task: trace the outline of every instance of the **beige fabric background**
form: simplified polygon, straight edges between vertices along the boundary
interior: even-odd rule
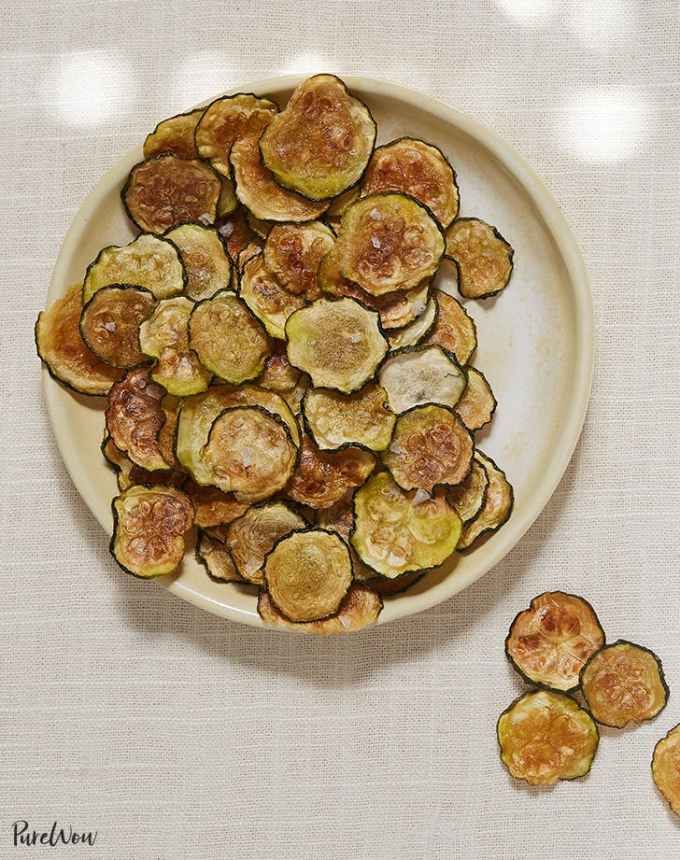
[[[653,789],[648,766],[653,745],[680,717],[680,557],[677,522],[680,493],[678,311],[680,26],[678,4],[669,0],[386,2],[20,2],[0,1],[0,264],[1,277],[0,568],[2,575],[0,715],[0,857],[11,857],[10,824],[21,817],[40,830],[55,820],[99,833],[95,849],[23,849],[26,856],[86,855],[102,858],[295,858],[652,858],[678,856],[680,828]],[[479,117],[522,151],[554,192],[582,246],[593,283],[597,338],[597,366],[591,408],[581,444],[559,489],[538,522],[506,560],[474,587],[430,612],[348,640],[306,641],[231,625],[119,573],[107,554],[107,538],[81,502],[62,467],[44,410],[31,332],[61,239],[81,200],[111,163],[161,118],[238,83],[283,72],[322,70],[382,77],[421,89]],[[673,690],[669,706],[655,722],[622,734],[606,729],[591,777],[541,792],[512,784],[496,758],[496,717],[521,688],[501,653],[507,623],[534,593],[558,587],[584,593],[599,611],[611,638],[627,636],[660,652]]]

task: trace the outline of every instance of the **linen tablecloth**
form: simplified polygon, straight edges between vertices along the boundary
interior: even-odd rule
[[[0,259],[1,278],[0,565],[2,576],[0,715],[0,856],[95,856],[99,858],[295,858],[654,858],[679,856],[680,829],[653,787],[648,766],[655,741],[680,719],[679,382],[680,7],[669,0],[497,0],[493,2],[198,2],[11,2],[0,0]],[[581,245],[592,281],[596,321],[596,370],[591,406],[581,442],[559,488],[538,521],[506,560],[466,592],[426,613],[348,639],[310,640],[253,630],[205,614],[158,588],[123,575],[108,556],[108,539],[78,496],[59,459],[45,411],[32,331],[62,238],[81,201],[108,167],[162,118],[242,82],[284,73],[323,71],[379,77],[420,89],[486,122],[524,154],[554,193]],[[497,759],[496,716],[523,688],[503,657],[503,638],[511,618],[533,595],[554,587],[585,594],[599,612],[610,638],[625,637],[650,646],[663,658],[672,692],[668,707],[656,721],[622,733],[605,729],[593,771],[587,779],[537,791],[513,783]],[[12,824],[19,819],[47,831],[53,822],[98,834],[95,846],[12,848]]]

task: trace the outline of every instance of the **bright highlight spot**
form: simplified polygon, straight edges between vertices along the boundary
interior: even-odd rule
[[[217,50],[196,52],[177,66],[173,89],[174,101],[178,110],[186,111],[198,103],[209,100],[222,94],[229,92],[236,82],[233,68],[229,66],[223,53]]]
[[[544,26],[548,24],[554,13],[560,6],[559,0],[494,0],[497,7],[509,18],[522,25],[534,28]]]
[[[571,6],[568,21],[568,28],[583,45],[591,50],[606,53],[615,45],[625,41],[637,31],[638,10],[636,5],[624,0],[608,0],[608,2],[590,3],[576,3]]]
[[[283,74],[311,74],[323,72],[325,68],[323,56],[316,52],[304,52],[295,56],[290,63],[286,64],[283,68]]]

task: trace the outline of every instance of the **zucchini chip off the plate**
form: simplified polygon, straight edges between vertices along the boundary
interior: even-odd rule
[[[568,692],[578,688],[580,672],[587,659],[604,645],[605,635],[598,618],[591,605],[581,597],[559,591],[542,593],[531,600],[529,608],[520,612],[512,622],[505,644],[506,655],[515,669],[529,682],[547,688]]]
[[[337,613],[331,617],[316,621],[295,623],[288,620],[276,607],[266,591],[260,591],[257,607],[259,614],[266,626],[307,634],[323,636],[354,633],[375,624],[383,607],[382,599],[375,591],[362,584],[353,583],[341,603]]]
[[[416,406],[434,403],[454,408],[462,397],[467,384],[467,377],[452,355],[438,346],[417,346],[405,348],[387,359],[381,367],[379,374],[379,383],[387,391],[390,407],[396,413],[400,414]]]
[[[310,302],[320,297],[320,289],[317,282],[317,274],[321,260],[335,245],[335,237],[330,228],[320,222],[316,221],[305,224],[282,224],[274,226],[267,236],[264,248],[264,261],[267,268],[284,288],[290,293],[303,296]]]
[[[476,325],[465,309],[455,298],[440,290],[436,290],[433,294],[437,305],[437,318],[426,342],[429,345],[438,345],[454,355],[459,364],[464,365],[468,363],[477,346]]]
[[[487,474],[488,484],[483,505],[479,513],[469,522],[465,526],[458,545],[459,550],[469,549],[479,538],[499,529],[509,519],[514,503],[514,496],[513,489],[504,472],[488,457],[478,450],[474,450],[474,460],[484,468]]]
[[[362,485],[375,468],[376,460],[372,453],[357,447],[346,447],[336,451],[320,451],[309,436],[304,436],[302,442],[299,460],[286,490],[287,496],[293,500],[316,510],[330,507],[341,499],[349,492]]]
[[[497,724],[497,735],[502,762],[513,777],[533,785],[549,786],[560,780],[570,780],[585,776],[589,772],[599,744],[599,732],[591,715],[569,696],[560,692],[541,690],[526,693],[514,701],[501,715]]]
[[[275,502],[251,506],[242,516],[231,523],[226,532],[226,544],[240,576],[251,584],[262,585],[264,581],[263,565],[266,557],[278,540],[292,532],[305,528],[305,519],[281,502]]]
[[[467,377],[467,386],[461,398],[454,409],[469,431],[474,431],[481,429],[490,422],[497,406],[497,402],[490,385],[483,373],[473,367],[468,367],[466,371]]]
[[[348,445],[358,445],[372,451],[384,451],[390,443],[397,418],[389,407],[386,392],[378,384],[370,383],[353,394],[343,394],[332,389],[314,388],[309,390],[303,399],[303,413],[305,421],[318,447],[323,450],[339,449]]]
[[[477,218],[460,218],[453,222],[446,232],[446,256],[455,262],[458,272],[458,288],[461,295],[469,299],[488,298],[499,293],[508,285],[513,269],[513,248],[501,235],[496,228]]]
[[[139,330],[141,324],[154,308],[156,301],[152,293],[145,289],[130,285],[112,285],[97,291],[83,308],[80,319],[80,329],[82,337],[89,347],[101,360],[114,367],[129,369],[145,362],[146,358],[139,345]]]
[[[140,367],[129,371],[122,380],[116,382],[109,393],[107,408],[105,413],[107,430],[117,448],[124,453],[135,463],[148,471],[165,470],[169,465],[162,456],[159,446],[159,433],[167,418],[161,403],[166,391],[150,378],[150,367]]]
[[[652,775],[657,788],[675,814],[680,816],[680,723],[667,733],[655,746],[652,762]]]
[[[149,133],[144,142],[143,151],[144,159],[148,159],[161,154],[171,154],[179,158],[192,160],[198,157],[194,136],[196,127],[204,112],[204,107],[189,112],[180,114],[159,122],[153,132]]]
[[[185,292],[190,299],[197,301],[212,297],[218,292],[229,287],[231,278],[231,262],[216,229],[212,227],[206,227],[200,224],[190,223],[175,228],[166,234],[166,238],[172,241],[178,249],[187,277]]]
[[[473,459],[470,471],[465,480],[456,486],[449,489],[447,493],[447,499],[449,503],[456,511],[464,525],[473,520],[481,511],[485,502],[489,480],[485,469],[478,461]]]

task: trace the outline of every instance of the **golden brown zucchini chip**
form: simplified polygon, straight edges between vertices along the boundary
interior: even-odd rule
[[[350,445],[357,445],[372,451],[382,451],[388,448],[397,418],[388,406],[386,392],[378,385],[369,383],[354,394],[345,395],[331,389],[315,388],[307,392],[303,402],[303,412],[306,423],[319,449],[337,449]]]
[[[292,366],[288,360],[284,343],[278,342],[273,345],[273,351],[266,361],[264,370],[258,382],[261,387],[281,394],[291,392],[298,384],[302,377],[301,372]]]
[[[432,403],[455,407],[463,394],[467,383],[466,375],[456,362],[453,356],[437,346],[419,346],[405,348],[391,357],[382,365],[379,375],[379,383],[387,392],[390,406],[395,413],[402,413],[416,406]]]
[[[470,471],[474,447],[472,437],[458,416],[450,409],[437,405],[428,405],[412,408],[398,417],[390,446],[382,455],[383,462],[398,485],[405,490],[420,489],[431,494],[435,487],[444,485],[453,486],[462,482]]]
[[[257,237],[265,241],[276,223],[270,220],[265,220],[257,218],[248,210],[246,216],[249,225]]]
[[[196,547],[196,560],[205,567],[207,573],[211,578],[220,582],[233,582],[246,583],[239,574],[227,547],[221,541],[199,528],[199,535]]]
[[[419,491],[405,492],[395,483],[387,472],[381,472],[371,478],[354,496],[355,523],[351,541],[361,560],[376,572],[391,579],[411,571],[423,571],[437,566],[447,559],[455,550],[462,528],[460,519],[441,494],[422,499]]]
[[[237,264],[238,273],[242,274],[246,266],[249,262],[257,257],[262,255],[263,247],[260,241],[256,240],[249,243],[239,252],[237,259]]]
[[[542,690],[525,693],[514,701],[500,716],[496,727],[501,760],[512,776],[533,785],[551,785],[562,779],[569,780],[584,776],[589,772],[599,744],[599,732],[590,714],[573,699],[564,693]]]
[[[396,193],[383,193],[361,198],[347,209],[343,216],[336,247],[342,274],[373,296],[398,290],[406,290],[418,286],[436,272],[444,252],[444,238],[439,225],[427,210],[415,200],[405,195]]]
[[[338,534],[348,545],[352,562],[354,580],[365,583],[377,579],[389,582],[382,577],[376,577],[375,571],[365,565],[359,557],[350,542],[350,538],[354,527],[354,519],[353,500],[346,496],[332,506],[318,511],[317,516],[317,523],[319,527]]]
[[[239,202],[235,191],[235,187],[232,180],[224,176],[221,176],[221,190],[217,205],[217,218],[218,220],[227,218],[230,215],[239,207]]]
[[[232,492],[238,501],[254,503],[270,497],[282,489],[287,483],[295,469],[298,453],[288,428],[282,419],[258,406],[236,406],[227,408],[217,416],[210,429],[206,445],[202,453],[202,461],[208,473],[208,483],[227,493]]]
[[[295,501],[314,509],[326,508],[336,503],[348,493],[363,484],[375,467],[376,459],[371,453],[359,448],[347,447],[337,451],[320,451],[309,436],[303,437],[299,461],[285,493]]]
[[[474,367],[468,367],[466,371],[467,377],[467,386],[456,406],[456,411],[469,431],[479,430],[490,422],[497,406],[497,401],[485,375]]]
[[[372,155],[361,183],[362,194],[366,195],[381,192],[403,192],[427,206],[443,227],[447,227],[459,213],[459,194],[454,170],[442,152],[435,146],[418,139],[403,137],[377,148]]]
[[[637,724],[652,719],[666,706],[669,693],[660,659],[650,649],[624,640],[617,641],[605,646],[591,656],[581,669],[579,681],[582,694],[594,718],[601,724],[621,729],[631,723]]]
[[[381,331],[376,313],[369,311],[353,300],[345,299],[335,300],[319,299],[311,305],[295,312],[286,322],[287,352],[290,363],[309,374],[314,386],[334,388],[345,393],[351,393],[357,390],[374,375],[387,350],[387,343]]]
[[[215,220],[221,188],[219,176],[203,161],[179,159],[173,155],[161,155],[142,162],[133,167],[121,194],[124,206],[131,220],[142,232],[161,233],[187,222],[198,222],[211,225]]]
[[[240,206],[226,218],[220,220],[216,229],[225,245],[232,264],[237,264],[239,253],[257,237],[248,224],[245,210]]]
[[[226,543],[239,573],[244,580],[260,586],[264,581],[263,565],[266,557],[278,540],[286,535],[304,528],[306,524],[303,518],[281,502],[252,506],[244,515],[231,523],[227,530]]]
[[[114,530],[109,550],[123,570],[138,577],[149,578],[172,573],[181,563],[185,550],[185,535],[193,525],[193,508],[190,500],[184,493],[171,487],[155,486],[150,488],[134,486],[113,500]]]
[[[506,287],[512,274],[514,252],[511,246],[501,235],[496,228],[479,219],[473,218],[460,218],[453,222],[446,232],[446,256],[455,262],[458,272],[458,287],[460,294],[466,298],[486,298],[496,295]]]
[[[189,346],[188,324],[195,304],[189,299],[181,296],[160,301],[149,318],[139,328],[139,340],[142,351],[147,355],[157,359],[151,373],[152,379],[161,385],[171,394],[178,396],[186,396],[199,393],[207,389],[212,377],[211,372],[202,365],[197,355]]]
[[[652,762],[652,775],[657,788],[675,814],[680,816],[680,723],[669,731],[655,746]]]
[[[147,487],[162,485],[181,488],[186,480],[186,475],[176,469],[149,471],[135,464],[122,452],[117,448],[108,435],[102,443],[101,449],[105,458],[115,471],[118,488],[121,493],[135,485]]]
[[[433,294],[437,303],[438,310],[437,317],[434,327],[426,341],[427,345],[438,345],[453,354],[461,366],[467,364],[477,347],[476,327],[474,321],[467,313],[465,309],[456,299],[437,289]]]
[[[344,83],[333,75],[321,74],[309,78],[301,83],[292,94],[284,111],[275,116],[261,138],[260,147],[264,162],[281,185],[314,200],[320,200],[338,195],[356,183],[364,172],[375,142],[376,125],[367,107],[349,93]]]
[[[321,292],[316,279],[321,260],[335,245],[335,235],[326,225],[318,221],[305,224],[282,224],[274,226],[267,236],[264,248],[264,261],[267,268],[287,292],[312,301],[320,297]]]
[[[83,308],[80,319],[80,332],[86,344],[102,361],[114,367],[129,369],[145,362],[146,358],[139,345],[139,329],[142,322],[151,312],[155,304],[154,295],[147,290],[130,285],[113,285],[97,291]]]
[[[473,459],[485,469],[488,480],[488,484],[483,507],[477,516],[465,526],[458,545],[458,550],[464,550],[469,548],[481,537],[499,529],[510,517],[514,502],[514,496],[513,489],[505,474],[493,461],[479,450],[475,450]]]
[[[185,493],[190,497],[195,509],[195,523],[198,527],[206,529],[227,525],[242,516],[249,508],[249,504],[236,500],[232,493],[225,493],[215,487],[207,486],[201,486],[190,478],[183,488]]]
[[[359,198],[361,191],[359,186],[355,185],[333,198],[326,212],[324,218],[336,234],[342,217],[347,208]]]
[[[151,380],[151,368],[141,367],[129,371],[123,379],[115,383],[109,392],[107,408],[105,413],[107,430],[117,448],[128,456],[134,463],[150,471],[167,469],[169,464],[164,460],[160,451],[158,439],[160,431],[166,419],[161,402],[166,390]]]
[[[94,261],[88,265],[83,285],[83,302],[87,303],[96,291],[106,286],[120,284],[131,284],[148,290],[158,299],[168,298],[182,292],[186,284],[186,275],[176,246],[166,238],[143,233],[126,246],[108,246],[102,249]]]
[[[353,583],[341,603],[336,615],[318,621],[295,623],[290,621],[276,608],[266,590],[260,592],[257,606],[259,615],[267,626],[303,633],[323,636],[354,633],[376,623],[383,606],[380,596],[374,591],[364,585]]]
[[[262,325],[252,314],[244,302],[231,292],[224,291],[195,305],[189,320],[190,347],[195,350],[201,363],[223,380],[236,384],[255,378],[263,371],[265,359],[271,352],[270,342]]]
[[[198,158],[198,153],[195,145],[194,134],[196,127],[204,112],[203,107],[189,112],[180,114],[159,122],[152,133],[148,134],[144,142],[143,151],[144,159],[149,159],[161,154],[172,154],[178,158],[190,160]]]
[[[278,541],[265,559],[264,576],[268,593],[275,606],[290,622],[308,622],[326,618],[337,613],[352,582],[352,567],[348,547],[339,536],[321,529],[311,528],[289,534]]]
[[[395,352],[406,347],[415,346],[425,339],[431,331],[436,322],[438,310],[436,300],[432,297],[428,300],[423,312],[413,321],[388,335],[388,341],[391,352]]]
[[[122,372],[101,361],[89,348],[82,337],[79,324],[82,310],[82,288],[77,284],[70,287],[64,296],[54,301],[48,309],[39,313],[35,326],[35,338],[38,355],[53,378],[78,393],[90,395],[106,395],[115,381],[121,377]]]
[[[605,635],[598,618],[591,605],[581,597],[559,591],[542,593],[531,600],[529,608],[518,613],[511,625],[505,641],[506,655],[513,666],[526,681],[547,688],[567,692],[578,689],[580,671],[589,657],[604,645]]]
[[[274,338],[285,339],[285,325],[291,314],[305,306],[305,298],[288,291],[268,269],[261,254],[246,263],[241,274],[239,289],[239,295],[258,320],[263,324],[268,334]]]
[[[170,231],[165,236],[177,246],[187,277],[185,292],[190,299],[197,301],[212,297],[221,290],[229,288],[231,276],[231,263],[216,229],[198,224],[184,224]]]
[[[486,471],[477,460],[473,460],[469,474],[464,481],[447,491],[447,501],[456,511],[464,524],[470,523],[481,511],[485,502],[489,480]]]
[[[165,420],[158,434],[158,443],[159,449],[163,458],[170,466],[179,468],[179,464],[175,457],[175,441],[179,410],[181,403],[180,398],[170,395],[166,395],[161,402],[161,407],[165,416]]]
[[[306,374],[302,374],[299,383],[291,390],[286,392],[282,392],[281,395],[288,405],[292,413],[296,416],[300,416],[302,409],[302,401],[304,396],[311,386],[311,380]]]

